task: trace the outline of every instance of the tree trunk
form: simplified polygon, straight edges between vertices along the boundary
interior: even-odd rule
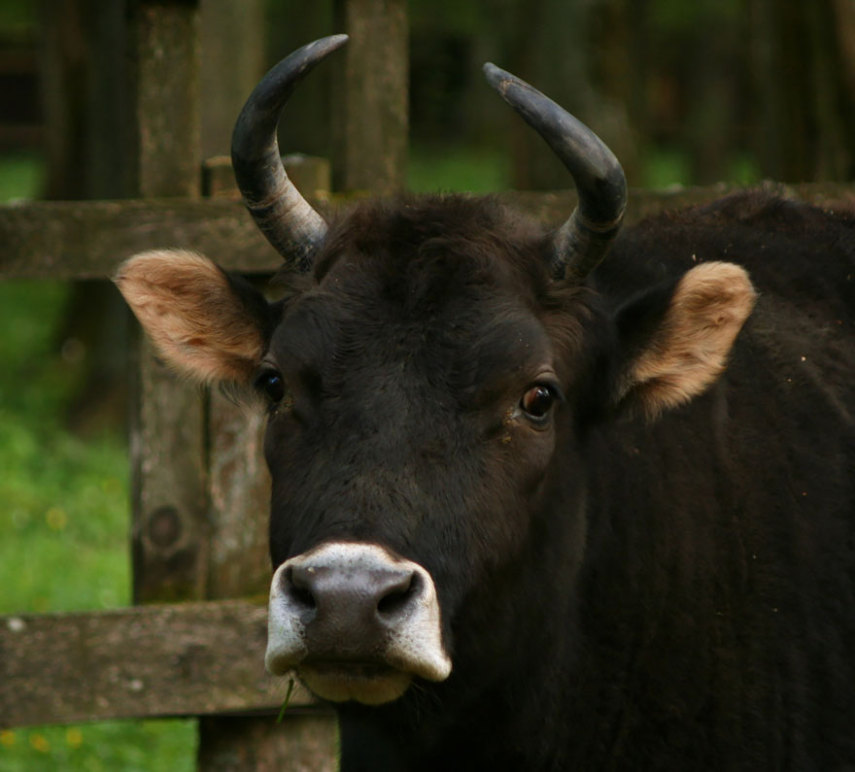
[[[202,55],[201,64],[201,142],[203,159],[230,154],[231,135],[235,121],[245,101],[265,70],[266,60],[264,42],[264,3],[260,0],[201,0],[200,6]]]
[[[686,131],[691,163],[691,180],[693,184],[707,185],[728,178],[729,168],[737,142],[735,130],[741,59],[739,55],[740,24],[738,18],[717,0],[701,0],[696,6],[696,22],[693,26],[685,49],[689,55],[687,80],[688,104]]]
[[[123,85],[127,78],[124,2],[104,4],[93,0],[61,0],[42,11],[43,44],[41,54],[42,98],[45,112],[47,171],[45,198],[59,200],[122,198],[131,195],[130,173],[122,157],[127,137],[129,104]],[[66,409],[70,429],[85,432],[123,425],[127,412],[127,361],[128,311],[116,290],[105,281],[77,281],[72,286],[62,324],[56,334],[56,345],[72,368],[82,370],[81,385]]]
[[[852,179],[855,162],[855,118],[853,104],[853,78],[855,10],[847,0],[751,0],[752,57],[756,87],[755,149],[764,175],[784,181],[835,180]]]
[[[563,0],[519,0],[513,4],[506,28],[509,70],[530,83],[595,131],[624,163],[632,167],[634,154],[625,109],[620,98],[626,67],[624,12],[620,0],[612,0],[594,7],[585,3],[570,3]],[[515,117],[512,124],[512,186],[517,189],[561,189],[573,186],[566,170],[544,143],[524,122]]]

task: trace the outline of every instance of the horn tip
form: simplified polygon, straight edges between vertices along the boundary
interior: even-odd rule
[[[318,42],[326,44],[332,51],[347,43],[350,35],[341,33],[333,35],[323,38]]]
[[[323,59],[346,44],[349,39],[349,35],[345,34],[335,34],[318,39],[306,45],[295,53],[302,54],[313,64]]]
[[[482,67],[482,70],[488,83],[496,90],[502,91],[513,78],[509,73],[490,62],[485,62]]]

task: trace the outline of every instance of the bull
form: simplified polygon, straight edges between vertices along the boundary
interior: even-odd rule
[[[309,689],[338,708],[344,769],[851,769],[855,764],[855,549],[852,304],[855,217],[756,192],[741,192],[711,204],[656,217],[619,233],[627,187],[619,162],[592,132],[531,86],[490,64],[484,67],[489,84],[545,139],[573,177],[579,206],[559,229],[548,229],[488,198],[430,195],[360,203],[327,223],[299,194],[282,167],[275,133],[281,111],[299,78],[347,39],[339,35],[309,44],[278,64],[256,88],[235,125],[233,167],[250,213],[286,263],[277,279],[286,294],[274,303],[198,254],[175,250],[143,253],[122,264],[115,280],[165,360],[198,380],[251,386],[268,411],[265,453],[272,479],[270,547],[273,568],[266,667],[275,675],[295,672]]]

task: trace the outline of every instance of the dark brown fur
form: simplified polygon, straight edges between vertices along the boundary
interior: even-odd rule
[[[311,277],[282,274],[287,296],[263,312],[251,288],[229,284],[230,301],[263,335],[266,351],[257,363],[259,388],[271,396],[265,448],[272,476],[271,553],[274,566],[327,541],[371,541],[426,568],[436,585],[452,673],[444,683],[417,682],[398,701],[377,707],[340,705],[344,770],[843,769],[855,766],[855,470],[853,302],[855,218],[752,192],[646,221],[620,235],[607,259],[582,286],[552,281],[546,266],[550,233],[489,199],[436,196],[363,204],[333,225]],[[522,413],[522,397],[545,375],[560,392],[545,422]],[[731,350],[730,346],[755,297],[743,271],[718,261],[745,266],[760,299]],[[195,335],[217,328],[217,319],[204,313]],[[222,282],[207,285],[223,301]],[[700,374],[677,384],[695,366]]]

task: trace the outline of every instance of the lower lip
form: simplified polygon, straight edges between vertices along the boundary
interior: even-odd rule
[[[369,705],[377,705],[389,702],[401,696],[409,687],[412,675],[382,664],[351,662],[316,662],[308,664],[304,663],[297,668],[297,673],[306,686],[319,697],[335,702],[354,701]]]
[[[324,661],[320,662],[305,662],[301,664],[300,670],[310,671],[318,676],[347,679],[360,679],[373,680],[391,677],[400,674],[398,671],[384,664],[341,661]]]

